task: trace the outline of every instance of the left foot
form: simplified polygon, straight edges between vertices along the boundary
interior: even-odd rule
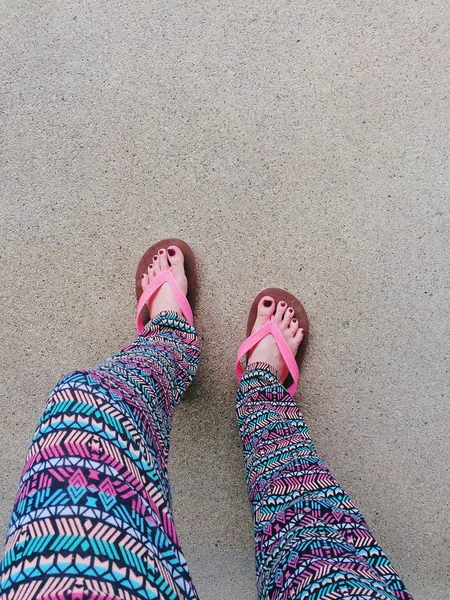
[[[184,256],[180,249],[176,246],[169,246],[167,250],[161,248],[154,257],[152,263],[148,268],[147,273],[142,276],[142,291],[162,272],[167,270],[172,266],[172,273],[181,289],[184,294],[187,295],[188,283],[185,273],[184,264]],[[147,304],[151,320],[161,313],[166,311],[175,312],[182,317],[182,312],[178,304],[168,283],[164,283],[161,287],[155,294],[151,296]]]

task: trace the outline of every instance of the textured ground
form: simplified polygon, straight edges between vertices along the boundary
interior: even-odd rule
[[[1,386],[1,526],[5,529],[28,443],[48,390],[68,370],[90,366],[133,338],[133,272],[142,252],[159,237],[182,236],[198,254],[201,281],[197,323],[203,342],[203,360],[197,381],[176,416],[171,465],[177,525],[202,600],[254,600],[253,541],[233,406],[235,387],[233,360],[252,297],[266,285],[282,285],[302,298],[310,316],[312,336],[299,397],[319,451],[362,510],[417,600],[447,600],[449,584],[449,529],[448,268],[449,124],[448,100],[450,7],[447,1],[380,0],[373,2],[278,0],[118,1],[36,3],[20,0],[1,4],[4,83],[2,94],[1,306],[2,377]]]

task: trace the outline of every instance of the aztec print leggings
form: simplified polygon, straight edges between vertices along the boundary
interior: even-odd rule
[[[196,373],[199,360],[199,342],[194,328],[175,314],[165,312],[154,319],[135,342],[94,369],[74,372],[61,380],[51,392],[33,438],[26,461],[9,528],[2,563],[2,600],[103,600],[198,599],[174,528],[167,464],[173,411]],[[408,592],[371,533],[362,516],[317,455],[299,408],[267,365],[257,363],[244,373],[237,398],[238,421],[244,448],[247,481],[255,528],[258,596],[259,600],[328,599],[412,600]]]

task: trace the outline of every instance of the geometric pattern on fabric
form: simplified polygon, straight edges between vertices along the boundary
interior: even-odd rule
[[[244,453],[247,485],[255,529],[258,600],[334,600],[343,599],[412,600],[402,581],[370,531],[364,518],[318,456],[299,407],[280,382],[274,369],[264,363],[253,363],[243,375],[237,397],[237,416]]]
[[[94,369],[70,373],[58,383],[50,394],[30,446],[10,522],[1,568],[1,599],[28,600],[104,600],[116,598],[127,600],[178,599],[196,600],[197,596],[174,528],[167,465],[173,411],[196,373],[199,360],[199,342],[194,328],[173,312],[159,315],[147,325],[136,341]]]

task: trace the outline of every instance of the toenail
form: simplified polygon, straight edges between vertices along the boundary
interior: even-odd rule
[[[266,307],[270,307],[272,305],[272,301],[267,299],[265,299],[263,305]]]
[[[153,258],[154,261],[158,260],[158,256],[156,254]]]
[[[287,310],[291,313],[294,312],[292,308],[290,308]]]
[[[159,254],[163,254],[164,252],[164,251],[162,248],[160,251],[159,249]]]
[[[169,247],[168,252],[169,256],[173,257],[173,255],[174,257],[176,253],[174,249],[170,248]]]
[[[286,306],[286,303],[284,302],[280,302],[280,304],[282,307]]]
[[[293,324],[294,323],[297,323],[297,319],[293,318],[295,319],[292,319]]]

